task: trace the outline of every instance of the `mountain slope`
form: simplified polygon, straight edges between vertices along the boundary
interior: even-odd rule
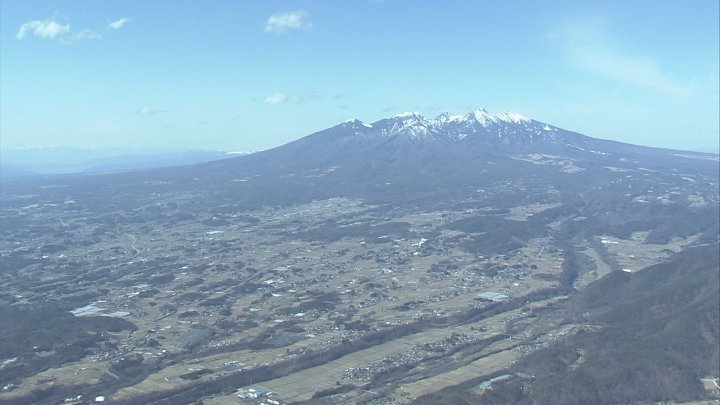
[[[559,187],[594,187],[625,175],[620,172],[640,168],[673,175],[684,172],[702,173],[704,181],[716,181],[717,156],[651,148],[592,138],[510,113],[493,115],[479,109],[462,116],[441,115],[429,121],[414,113],[403,114],[369,124],[351,120],[279,147],[249,156],[202,165],[191,169],[195,176],[205,174],[208,181],[247,180],[234,185],[244,188],[272,181],[290,189],[298,199],[322,198],[332,194],[385,199],[388,197],[422,195],[429,188],[453,190],[486,188],[509,178],[531,181],[539,178],[550,180]],[[396,193],[385,189],[394,188]]]
[[[720,258],[719,246],[715,243],[690,249],[674,256],[667,262],[653,266],[636,274],[616,272],[591,285],[569,301],[563,310],[566,322],[594,325],[596,329],[585,329],[523,359],[510,369],[524,376],[509,382],[496,384],[482,396],[477,396],[470,389],[481,381],[475,381],[421,398],[415,404],[454,403],[461,397],[469,403],[498,404],[573,404],[582,403],[605,404],[634,403],[645,401],[689,401],[704,398],[701,378],[720,375]]]
[[[630,194],[620,200],[632,200],[659,183],[666,192],[677,186],[704,190],[703,184],[718,185],[718,157],[714,155],[651,148],[592,138],[511,113],[493,115],[479,109],[464,115],[452,116],[445,113],[430,121],[414,113],[402,114],[369,124],[351,120],[276,148],[244,156],[190,166],[105,175],[51,176],[28,182],[8,182],[5,187],[20,190],[26,186],[62,184],[85,193],[92,199],[102,190],[113,193],[134,192],[134,196],[127,203],[131,208],[148,204],[154,192],[181,192],[213,197],[198,198],[192,202],[193,207],[206,209],[222,201],[233,206],[249,208],[268,204],[285,205],[333,197],[351,197],[377,203],[404,202],[423,205],[451,204],[477,198],[480,193],[495,203],[506,205],[504,194],[519,197],[515,190],[524,190],[522,199],[512,203],[535,202],[550,189],[561,195],[570,190],[586,202],[594,198],[618,198],[617,193]],[[61,193],[61,189],[47,191]]]

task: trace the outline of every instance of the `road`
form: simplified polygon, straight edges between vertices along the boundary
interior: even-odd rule
[[[135,254],[129,259],[133,259],[140,255],[141,251],[137,248],[136,244],[136,240],[137,241],[135,236],[131,234],[126,233],[125,235],[131,238],[131,249],[135,251]]]

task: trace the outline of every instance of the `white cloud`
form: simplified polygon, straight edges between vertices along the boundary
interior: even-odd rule
[[[70,24],[62,24],[57,21],[55,15],[43,21],[39,20],[30,21],[22,24],[15,37],[20,40],[31,34],[40,38],[57,39],[64,44],[72,44],[78,41],[90,39],[101,39],[102,35],[97,31],[89,29],[83,29],[73,33],[70,28]],[[119,27],[126,22],[124,19],[117,22],[122,22]]]
[[[284,12],[274,14],[269,17],[265,25],[265,31],[280,34],[290,30],[298,29],[302,29],[306,30],[312,28],[312,23],[305,20],[308,14],[302,10],[298,10],[298,11]]]
[[[316,99],[319,97],[315,92],[308,92],[300,94],[294,94],[290,95],[282,93],[275,93],[271,95],[264,98],[261,102],[268,104],[299,104],[308,101]]]
[[[63,25],[57,22],[54,17],[43,21],[37,20],[27,22],[21,25],[15,37],[20,40],[24,39],[27,34],[30,33],[41,38],[46,38],[53,39],[57,36],[66,33],[70,31],[70,25],[68,24]]]
[[[137,114],[144,115],[152,115],[161,113],[165,112],[163,110],[159,110],[152,107],[146,105],[142,107],[135,111]]]
[[[100,39],[102,36],[98,33],[94,31],[87,29],[85,29],[73,35],[73,38],[78,40],[87,39]]]
[[[129,22],[129,18],[122,18],[108,24],[107,29],[114,29],[116,30],[122,28],[125,24]]]
[[[87,29],[84,29],[71,35],[67,35],[59,38],[60,42],[66,45],[71,45],[75,43],[84,40],[102,39],[102,35],[95,31]]]
[[[276,93],[271,95],[264,98],[262,102],[269,104],[280,104],[287,103],[290,99],[291,97],[287,95],[280,93]]]
[[[662,68],[657,62],[646,56],[624,51],[605,32],[601,24],[594,22],[586,22],[582,24],[573,24],[564,26],[551,32],[550,37],[559,42],[572,64],[594,74],[630,85],[651,89],[669,95],[680,95],[687,94],[691,89],[690,83],[685,83],[674,77]]]

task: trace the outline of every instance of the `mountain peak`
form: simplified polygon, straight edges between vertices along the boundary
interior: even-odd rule
[[[479,107],[469,113],[468,117],[473,119],[484,126],[494,123],[502,122],[516,124],[527,123],[532,120],[521,114],[512,112],[506,112],[495,114],[490,114],[485,108]]]
[[[452,114],[445,112],[435,117],[427,119],[417,112],[403,112],[388,118],[382,119],[370,125],[356,119],[345,121],[342,125],[366,136],[384,138],[408,139],[422,143],[430,141],[451,142],[461,142],[467,144],[512,144],[527,145],[542,141],[549,141],[556,136],[556,130],[544,123],[533,120],[521,114],[512,112],[490,113],[485,108],[479,107],[465,114]]]
[[[489,113],[486,109],[482,108],[477,108],[471,112],[467,115],[484,126],[486,126],[492,122],[497,122],[497,118],[493,115]]]
[[[468,115],[451,115],[449,112],[445,112],[440,114],[435,118],[432,120],[434,121],[441,124],[453,122],[458,122],[467,121],[467,119]]]
[[[391,118],[415,118],[424,119],[424,118],[420,113],[416,112],[402,112],[400,113],[395,115]]]
[[[480,113],[489,114],[489,112],[483,107],[477,107],[470,112],[472,113]]]
[[[427,124],[440,125],[453,122],[470,122],[475,121],[485,126],[495,123],[501,122],[514,124],[529,123],[531,119],[521,114],[513,112],[505,112],[494,114],[490,113],[484,107],[478,107],[466,114],[462,115],[454,115],[447,112],[443,112],[433,119],[427,120],[419,112],[404,112],[394,115],[389,119],[405,121],[415,121],[423,125]]]
[[[517,124],[530,122],[531,119],[519,113],[506,112],[494,115],[500,120],[503,121]]]
[[[347,127],[356,128],[363,127],[368,128],[372,128],[372,125],[364,123],[364,122],[358,119],[354,118],[346,120],[340,125]]]

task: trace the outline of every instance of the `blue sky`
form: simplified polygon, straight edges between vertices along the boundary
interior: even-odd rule
[[[259,150],[273,147],[354,117],[369,122],[403,111],[417,111],[431,118],[442,112],[463,113],[481,105],[492,112],[512,111],[591,136],[653,146],[689,149],[718,149],[719,132],[719,13],[717,0],[669,1],[495,1],[307,0],[285,1],[66,1],[4,1],[0,3],[0,144],[2,148],[53,146],[110,148]]]

